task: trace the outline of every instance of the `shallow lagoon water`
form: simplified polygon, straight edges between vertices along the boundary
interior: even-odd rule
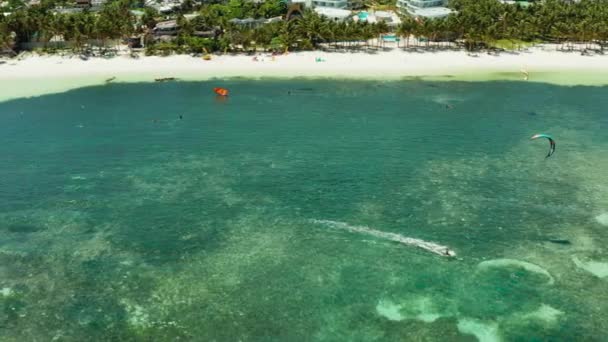
[[[192,340],[245,341],[428,340],[432,341],[571,340],[600,341],[608,330],[607,232],[602,218],[608,214],[608,87],[570,87],[519,82],[333,81],[232,80],[228,81],[114,84],[0,103],[1,156],[0,171],[0,325],[7,340]],[[459,260],[450,260],[416,248],[316,223],[325,220],[360,226],[447,245],[458,253]],[[539,131],[552,134],[558,143],[555,155],[545,160],[549,143],[528,138]],[[217,98],[211,90],[220,85],[232,90],[228,99]],[[554,244],[549,239],[569,240],[570,244]]]

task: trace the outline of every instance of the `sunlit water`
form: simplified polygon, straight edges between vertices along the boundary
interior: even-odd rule
[[[66,93],[0,103],[0,327],[3,341],[199,340],[204,341],[394,341],[603,340],[608,332],[608,133],[608,87],[564,87],[518,82],[465,83],[461,82],[218,81],[194,83],[118,84],[74,90]],[[390,241],[375,231],[431,242],[454,250],[458,258],[446,258],[423,249]],[[548,141],[528,139],[535,133],[551,133],[557,141],[557,152],[547,160]],[[232,90],[228,99],[217,98],[211,90],[220,85]]]

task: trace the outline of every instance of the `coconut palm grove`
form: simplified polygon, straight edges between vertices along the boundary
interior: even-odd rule
[[[405,14],[398,25],[389,27],[384,21],[372,23],[349,20],[337,21],[305,8],[295,15],[290,9],[291,4],[278,0],[256,2],[241,0],[198,2],[187,0],[167,13],[162,13],[140,0],[110,0],[94,9],[89,7],[72,8],[75,4],[65,0],[46,0],[25,4],[19,0],[0,2],[0,51],[6,54],[14,54],[24,50],[52,53],[69,50],[84,54],[98,52],[111,53],[117,45],[127,42],[144,49],[147,55],[166,55],[176,53],[195,54],[221,52],[271,51],[278,52],[323,49],[360,49],[380,47],[382,35],[389,34],[400,37],[399,48],[463,48],[468,50],[489,49],[517,49],[537,43],[557,43],[568,49],[570,43],[591,44],[601,53],[608,40],[608,0],[583,0],[578,2],[558,0],[527,2],[502,2],[495,0],[452,0],[447,4],[452,13],[442,18],[424,18]],[[168,22],[172,35],[171,39],[156,39],[154,34],[160,24]],[[362,8],[394,10],[395,1],[382,1],[378,3],[363,3]],[[261,25],[242,25],[237,21],[244,18],[258,19],[281,18]]]

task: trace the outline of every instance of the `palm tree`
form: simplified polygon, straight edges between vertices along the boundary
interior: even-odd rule
[[[328,24],[327,19],[318,15],[317,13],[309,9],[308,8],[300,20],[296,21],[298,33],[299,33],[311,44],[313,48],[316,48],[320,42],[326,41],[328,36]]]
[[[381,35],[385,34],[389,32],[389,28],[387,23],[383,21],[380,21],[374,25],[375,29],[376,36],[378,40],[378,42],[383,42],[381,39]]]
[[[337,49],[338,47],[342,48],[343,46],[343,42],[345,38],[346,24],[342,22],[337,23],[332,21],[331,37],[334,42],[334,45]]]
[[[298,39],[297,34],[297,23],[294,21],[286,21],[282,23],[282,26],[279,32],[280,32],[277,38],[279,42],[282,46],[284,48],[284,52],[288,52],[290,48],[294,46]]]
[[[374,38],[375,34],[375,30],[373,26],[369,24],[365,23],[362,28],[362,38],[365,42],[365,45],[367,49],[369,46],[369,41]]]
[[[13,33],[9,31],[8,25],[6,22],[0,21],[0,54],[4,51],[13,51],[13,38],[11,33]]]
[[[409,47],[410,36],[411,36],[414,30],[414,27],[416,24],[413,18],[409,16],[407,16],[402,18],[402,22],[401,23],[397,29],[397,33],[400,37],[404,37],[406,42],[405,48]]]

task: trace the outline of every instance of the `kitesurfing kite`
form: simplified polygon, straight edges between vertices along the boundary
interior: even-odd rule
[[[214,92],[218,95],[223,96],[228,96],[229,91],[227,89],[219,87],[215,87],[217,88],[214,88]]]
[[[548,155],[545,157],[547,158],[549,157],[555,152],[556,144],[552,137],[550,135],[544,134],[535,134],[529,139],[534,140],[538,138],[545,138],[549,140],[550,144],[550,149]]]

